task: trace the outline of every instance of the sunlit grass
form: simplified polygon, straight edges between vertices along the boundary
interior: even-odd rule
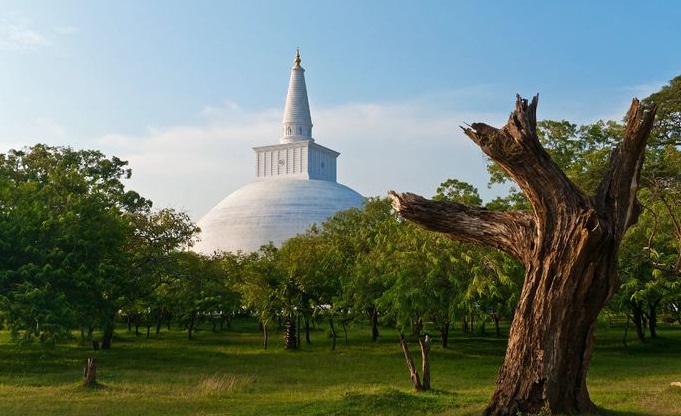
[[[433,392],[415,393],[412,389],[404,359],[397,343],[398,333],[384,328],[379,343],[370,343],[368,329],[361,326],[352,328],[348,345],[340,338],[335,351],[331,351],[331,341],[323,328],[313,331],[311,343],[294,352],[284,350],[279,332],[271,335],[269,350],[263,350],[258,326],[251,320],[236,320],[231,329],[217,332],[199,331],[194,341],[186,341],[186,333],[178,330],[165,331],[158,335],[136,337],[125,328],[119,328],[111,352],[94,351],[75,342],[51,349],[33,345],[11,344],[7,332],[0,332],[0,415],[289,415],[391,415],[396,414],[473,415],[481,413],[492,393],[498,369],[503,359],[505,340],[490,336],[453,334],[448,351],[434,346],[431,355]],[[641,345],[631,342],[626,349],[621,342],[622,328],[600,328],[589,377],[590,393],[604,415],[681,415],[681,388],[669,386],[672,381],[681,381],[681,330],[677,327],[660,329],[661,339]],[[97,388],[84,388],[79,384],[87,357],[96,357],[98,362]]]

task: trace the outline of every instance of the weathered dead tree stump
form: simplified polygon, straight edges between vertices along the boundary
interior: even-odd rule
[[[94,387],[97,385],[96,378],[96,370],[97,366],[96,362],[96,358],[88,358],[86,365],[83,370],[83,376],[82,383],[84,387]]]

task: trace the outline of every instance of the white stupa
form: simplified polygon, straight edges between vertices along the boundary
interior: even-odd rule
[[[364,199],[360,194],[349,188],[336,182],[336,160],[339,153],[316,143],[312,136],[312,124],[305,80],[299,52],[297,51],[291,74],[286,100],[279,144],[254,148],[256,155],[256,177],[254,181],[240,188],[225,198],[207,213],[197,224],[201,229],[200,240],[194,247],[195,251],[209,255],[219,251],[251,252],[270,242],[278,246],[286,240],[304,231],[314,224],[320,224],[339,211],[355,207],[361,207]]]

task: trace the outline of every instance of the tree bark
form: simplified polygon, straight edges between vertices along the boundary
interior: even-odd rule
[[[430,381],[430,358],[431,340],[429,335],[425,335],[423,339],[419,338],[419,344],[421,349],[422,359],[422,390],[426,391],[430,390],[431,386]]]
[[[662,299],[658,299],[648,302],[648,310],[649,308],[648,317],[648,321],[649,331],[651,339],[657,338],[657,334],[656,330],[657,328],[657,309]]]
[[[645,342],[645,335],[643,322],[644,316],[641,304],[640,302],[634,301],[632,304],[632,311],[633,315],[632,319],[634,323],[637,336],[637,340],[641,343]]]
[[[410,377],[415,390],[419,391],[423,390],[423,386],[420,379],[418,372],[414,363],[413,358],[408,348],[408,345],[403,334],[400,338],[400,345],[404,354],[407,365],[410,373]]]
[[[448,347],[448,337],[450,326],[450,325],[449,321],[446,321],[440,328],[440,335],[441,345],[443,349],[447,349]]]
[[[193,311],[192,311],[190,315],[190,317],[189,321],[187,325],[188,335],[188,339],[189,341],[193,340],[193,334],[195,322],[196,320],[197,312]]]
[[[422,362],[421,373],[423,378],[422,382],[417,370],[412,356],[409,350],[407,342],[403,334],[401,336],[399,342],[406,360],[413,386],[416,391],[425,391],[430,390],[430,364],[429,355],[431,347],[431,341],[430,336],[427,335],[423,338],[419,338],[419,345],[421,350]]]
[[[532,102],[517,97],[515,110],[504,127],[499,129],[477,122],[463,130],[486,154],[513,178],[532,206],[532,212],[498,212],[447,201],[432,201],[410,193],[390,193],[394,209],[404,218],[430,230],[440,232],[455,240],[488,245],[502,250],[517,258],[525,267],[525,281],[510,330],[506,357],[498,376],[496,389],[484,415],[514,415],[519,412],[535,414],[544,409],[561,414],[589,413],[596,411],[586,387],[586,375],[591,358],[594,331],[598,313],[620,284],[617,272],[617,252],[624,233],[637,219],[641,209],[636,197],[645,147],[656,109],[646,110],[634,99],[629,111],[625,134],[619,146],[611,155],[610,165],[595,196],[587,196],[570,181],[541,146],[536,131],[536,108],[539,99],[535,96]]]
[[[495,334],[496,338],[501,336],[500,323],[500,318],[499,314],[495,311],[491,313],[491,317],[495,326]]]
[[[110,350],[112,342],[114,329],[112,328],[114,327],[110,327],[106,326],[103,332],[101,346],[100,348],[103,350]]]
[[[337,337],[336,331],[335,329],[333,316],[330,316],[329,319],[330,329],[332,341],[332,348],[330,349],[334,350],[336,349]]]
[[[369,318],[371,327],[371,338],[372,342],[376,342],[379,336],[378,323],[378,308],[374,305],[367,310],[367,314]]]
[[[290,350],[294,350],[298,348],[298,341],[297,330],[295,321],[294,317],[289,315],[288,319],[286,320],[285,327],[285,339],[284,337],[285,345],[285,349]]]

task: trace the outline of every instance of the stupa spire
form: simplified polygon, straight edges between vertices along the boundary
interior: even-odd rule
[[[289,143],[299,141],[314,141],[311,134],[312,126],[309,104],[304,75],[305,70],[300,66],[301,61],[299,49],[297,49],[293,67],[291,68],[289,85],[285,104],[280,141],[280,143]]]

